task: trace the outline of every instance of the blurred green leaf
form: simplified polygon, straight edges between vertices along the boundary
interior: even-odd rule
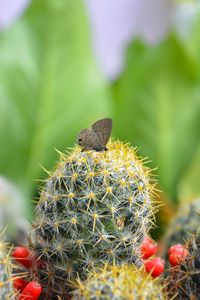
[[[133,43],[128,52],[126,68],[124,73],[118,81],[113,85],[113,93],[115,101],[115,134],[120,138],[129,140],[138,147],[141,154],[150,158],[152,167],[158,167],[157,173],[159,177],[160,186],[169,198],[176,202],[178,197],[178,186],[180,181],[190,164],[199,142],[200,134],[200,93],[199,66],[195,57],[190,55],[181,42],[175,36],[171,36],[168,40],[156,46],[147,46],[138,41]]]
[[[110,115],[110,96],[107,86],[98,71],[92,55],[87,20],[82,2],[71,0],[66,1],[56,0],[34,0],[25,15],[11,28],[6,32],[0,34],[0,138],[1,142],[0,153],[0,173],[27,187],[32,188],[35,184],[34,179],[39,178],[41,174],[40,164],[50,169],[55,163],[57,155],[54,149],[64,150],[68,146],[74,145],[78,131],[98,118]]]
[[[188,26],[188,27],[185,28],[185,32],[183,31],[180,36],[182,40],[183,46],[185,50],[192,59],[195,60],[198,65],[200,64],[200,33],[199,35],[200,27],[200,3],[196,3],[194,6],[194,8],[196,12],[191,16],[190,15],[191,20]]]
[[[191,200],[192,200],[199,197],[200,195],[200,144],[196,152],[196,154],[192,160],[180,183],[179,190],[179,197],[182,201]]]

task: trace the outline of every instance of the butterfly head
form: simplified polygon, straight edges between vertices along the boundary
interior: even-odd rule
[[[87,146],[88,131],[87,129],[82,129],[77,138],[77,144],[83,148],[85,148],[86,144]]]

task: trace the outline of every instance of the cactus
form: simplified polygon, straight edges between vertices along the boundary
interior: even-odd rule
[[[68,157],[60,153],[61,160],[55,171],[46,182],[39,201],[36,207],[36,220],[34,225],[33,236],[30,245],[32,249],[43,261],[45,265],[39,272],[39,280],[43,285],[44,294],[48,299],[54,295],[62,297],[66,295],[69,288],[67,283],[78,275],[81,279],[85,279],[90,269],[104,262],[120,264],[125,262],[140,265],[139,250],[144,237],[148,232],[153,223],[152,220],[154,209],[152,201],[153,185],[149,181],[149,169],[143,166],[141,162],[137,157],[133,148],[120,142],[109,142],[107,151],[101,152],[89,151],[83,152],[78,145]]]
[[[158,279],[153,279],[149,276],[141,269],[137,269],[134,265],[130,266],[126,265],[118,266],[114,266],[110,267],[107,265],[98,271],[91,273],[86,282],[82,282],[78,280],[76,285],[77,289],[74,293],[73,300],[106,300],[110,299],[117,300],[156,300],[162,300],[166,299],[164,292],[160,284]]]
[[[191,238],[191,235],[195,233],[197,230],[200,223],[200,198],[194,200],[190,203],[184,203],[179,210],[178,214],[173,220],[169,227],[169,229],[166,235],[165,239],[166,249],[167,249],[171,246],[179,243],[183,243],[187,240]]]
[[[10,258],[10,252],[8,248],[7,243],[6,245],[3,238],[1,234],[0,237],[0,299],[3,300],[14,300],[15,294],[13,286],[12,277],[12,264]]]
[[[179,265],[170,269],[166,281],[167,289],[169,298],[173,297],[173,299],[180,300],[187,300],[196,299],[194,300],[200,299],[200,230],[190,241],[186,243],[189,254],[185,260]]]

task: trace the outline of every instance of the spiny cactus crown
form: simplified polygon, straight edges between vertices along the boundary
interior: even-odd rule
[[[61,155],[61,160],[56,169],[47,181],[36,208],[35,237],[33,248],[36,252],[46,263],[46,269],[40,271],[40,280],[44,280],[46,286],[45,278],[48,278],[48,286],[52,285],[54,290],[61,296],[65,294],[64,287],[69,279],[76,277],[78,273],[81,278],[85,278],[89,269],[104,262],[117,263],[126,262],[140,264],[139,249],[143,239],[147,234],[152,224],[152,218],[154,210],[151,197],[153,192],[153,186],[149,182],[149,171],[137,157],[133,148],[120,142],[109,142],[108,151],[100,152],[91,151],[83,152],[77,146],[69,156]]]
[[[185,244],[189,252],[189,254],[185,261],[181,265],[171,268],[168,275],[167,280],[167,286],[169,297],[176,295],[173,299],[180,300],[185,299],[183,300],[200,299],[200,227],[198,233],[196,233],[192,239]]]
[[[12,264],[9,255],[9,250],[7,244],[5,244],[5,243],[1,233],[0,236],[0,299],[3,300],[14,300],[14,291],[12,279]]]
[[[159,283],[158,279],[152,279],[151,276],[147,276],[143,270],[137,269],[134,265],[130,266],[126,265],[118,266],[110,266],[106,265],[105,267],[101,269],[96,272],[91,273],[89,277],[86,282],[77,281],[77,289],[74,293],[73,300],[107,300],[111,299],[116,300],[155,300],[162,300],[166,299]]]

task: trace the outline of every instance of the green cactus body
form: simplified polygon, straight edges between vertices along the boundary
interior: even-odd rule
[[[196,233],[200,223],[200,198],[196,199],[190,203],[184,204],[181,207],[178,214],[173,220],[170,226],[165,238],[166,246],[167,250],[170,246],[180,243],[182,244],[191,237],[192,234]]]
[[[138,159],[133,148],[120,142],[109,142],[108,151],[100,152],[91,151],[83,152],[79,147],[75,148],[69,156],[61,155],[61,160],[55,171],[46,182],[39,201],[36,207],[36,220],[33,232],[34,236],[31,243],[33,249],[46,265],[39,271],[39,279],[43,286],[47,299],[51,296],[58,295],[64,299],[69,288],[67,283],[78,275],[82,280],[86,278],[88,270],[105,262],[118,264],[123,263],[133,263],[140,266],[139,250],[141,243],[151,227],[154,208],[152,202],[153,185],[149,184],[149,171]]]
[[[198,233],[186,244],[189,254],[187,258],[181,265],[171,268],[169,272],[168,276],[166,280],[169,297],[171,299],[182,300],[200,300],[200,233]]]
[[[0,299],[3,300],[14,300],[14,290],[12,280],[12,264],[10,260],[9,254],[9,250],[7,246],[4,242],[1,236],[0,237]]]
[[[88,279],[84,282],[78,281],[77,284],[77,290],[75,290],[73,300],[136,300],[162,300],[166,299],[164,293],[160,284],[158,280],[152,279],[151,276],[147,276],[141,269],[137,269],[134,265],[130,266],[126,265],[120,266],[111,266],[113,267],[106,266],[102,269],[97,272],[91,273]]]

